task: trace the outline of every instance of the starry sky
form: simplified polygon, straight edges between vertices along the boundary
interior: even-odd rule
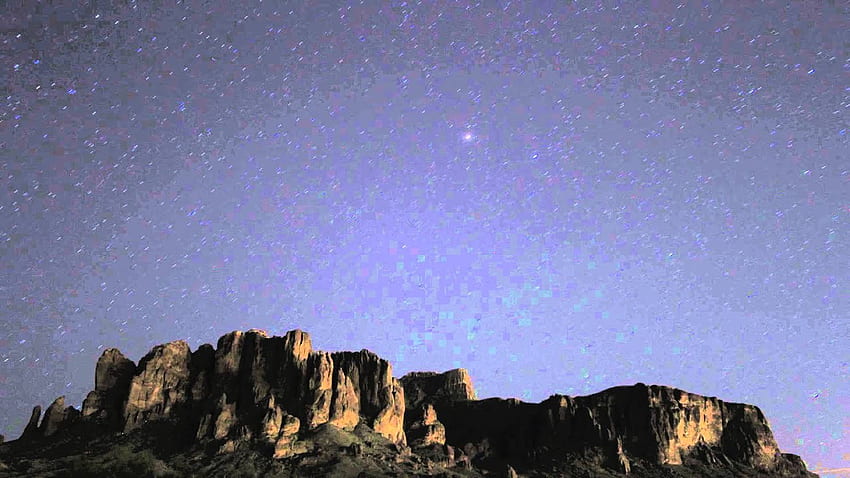
[[[177,0],[97,2],[12,2],[0,18],[0,431],[16,439],[35,404],[47,405],[60,394],[77,406],[93,387],[94,365],[103,348],[118,347],[135,362],[155,344],[183,338],[194,348],[234,329],[261,328],[278,335],[301,327],[320,350],[371,350],[392,361],[396,377],[413,370],[469,369],[480,397],[503,396],[538,402],[553,393],[580,395],[640,381],[757,405],[765,412],[783,451],[800,454],[812,469],[850,469],[850,134],[850,3],[839,1],[361,1],[357,2]]]

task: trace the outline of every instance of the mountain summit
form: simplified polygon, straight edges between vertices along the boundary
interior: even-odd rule
[[[321,476],[355,477],[404,476],[482,477],[616,476],[655,477],[814,477],[798,456],[780,452],[765,418],[757,406],[726,402],[668,387],[642,384],[617,387],[579,398],[555,394],[538,404],[499,398],[478,400],[468,372],[462,368],[441,373],[415,372],[396,379],[390,363],[369,351],[328,353],[313,350],[309,334],[296,329],[279,338],[254,329],[228,333],[219,339],[215,348],[206,343],[193,352],[184,340],[156,346],[136,364],[115,349],[107,349],[96,363],[95,386],[78,411],[59,396],[44,412],[37,405],[20,439],[0,444],[0,477],[160,476],[164,477],[251,476],[298,477]]]

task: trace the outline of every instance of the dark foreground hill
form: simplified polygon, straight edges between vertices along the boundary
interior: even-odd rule
[[[390,364],[367,350],[333,353],[313,351],[309,335],[297,329],[279,338],[254,330],[232,332],[218,339],[217,348],[205,344],[193,352],[183,340],[156,346],[136,365],[115,349],[106,350],[97,362],[94,388],[78,411],[58,397],[43,413],[37,405],[21,438],[0,445],[0,477],[312,477],[432,476],[453,477],[540,477],[557,476],[598,477],[813,477],[798,456],[780,452],[762,413],[756,406],[725,402],[664,386],[626,385],[583,397],[553,395],[539,404],[496,398],[477,400],[469,375],[463,368],[442,373],[421,372],[394,379]]]

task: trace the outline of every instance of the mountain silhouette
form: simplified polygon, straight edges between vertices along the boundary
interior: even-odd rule
[[[105,350],[96,365],[95,386],[78,410],[59,397],[44,411],[37,405],[20,439],[0,444],[0,477],[86,477],[91,476],[210,477],[300,477],[323,476],[348,477],[484,477],[615,477],[815,477],[798,456],[780,452],[763,413],[754,405],[727,402],[664,386],[638,384],[611,388],[588,396],[553,395],[538,404],[503,398],[477,399],[469,372],[461,368],[444,372],[415,372],[395,379],[390,363],[371,352],[314,352],[309,334],[296,329],[280,337],[256,329],[230,332],[219,339],[215,348],[207,343],[193,352],[184,340],[156,346],[136,364],[115,349]]]

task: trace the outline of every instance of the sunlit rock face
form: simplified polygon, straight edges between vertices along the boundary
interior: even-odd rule
[[[331,359],[334,365],[336,376],[340,378],[334,381],[334,397],[346,395],[346,387],[351,387],[354,393],[349,395],[358,398],[360,414],[367,418],[367,425],[385,437],[398,444],[406,444],[406,439],[403,429],[403,422],[405,407],[404,391],[398,380],[392,377],[392,364],[365,349],[358,352],[341,352],[332,354]],[[353,401],[350,406],[354,406]]]
[[[403,395],[398,398],[390,364],[368,351],[331,353],[312,351],[310,336],[299,330],[288,332],[284,337],[268,337],[264,332],[254,330],[246,332],[233,332],[222,337],[216,350],[211,396],[218,398],[202,418],[198,436],[207,437],[208,422],[216,425],[211,429],[215,438],[246,438],[261,436],[268,440],[276,440],[282,436],[291,436],[292,418],[297,419],[300,428],[313,429],[326,423],[345,429],[352,429],[363,421],[393,442],[404,443],[405,439],[401,425],[403,414]],[[283,425],[276,425],[278,420],[291,424],[276,437],[270,431]]]
[[[280,456],[299,448],[292,446],[298,431],[313,429],[327,423],[349,431],[362,422],[393,442],[403,446],[407,442],[403,429],[404,405],[403,387],[393,376],[391,364],[368,351],[330,353],[313,351],[309,335],[297,329],[282,336],[271,337],[262,330],[247,331],[234,331],[221,337],[215,347],[205,344],[193,353],[186,342],[178,341],[156,346],[136,366],[116,349],[106,350],[97,363],[95,388],[84,401],[82,418],[127,433],[150,422],[173,421],[192,427],[196,440],[223,440],[225,450],[234,449],[239,442],[256,439],[276,446]],[[39,429],[40,407],[27,433],[34,437],[51,435],[75,418],[75,408],[66,409],[60,397],[48,410]]]
[[[183,341],[177,341],[154,347],[140,362],[136,372],[131,381],[124,411],[124,431],[129,431],[149,421],[169,418],[184,404],[190,400],[190,374],[191,352],[187,343]]]

